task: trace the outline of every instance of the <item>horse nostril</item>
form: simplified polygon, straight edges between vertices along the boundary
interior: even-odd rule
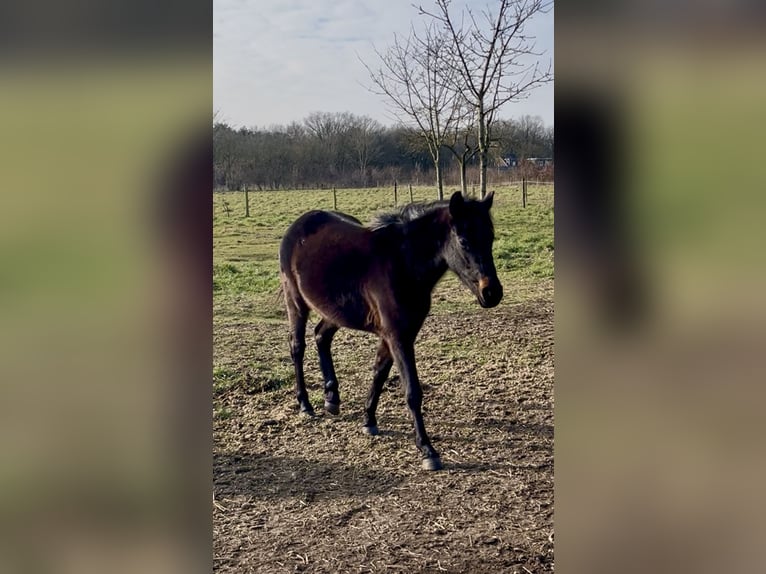
[[[481,305],[488,307],[494,307],[501,301],[503,292],[502,286],[497,279],[491,279],[485,276],[480,279],[478,285],[478,289]]]
[[[502,298],[503,292],[502,287],[499,283],[494,285],[489,285],[482,287],[481,292],[481,296],[484,303],[491,307],[492,307],[498,304]]]

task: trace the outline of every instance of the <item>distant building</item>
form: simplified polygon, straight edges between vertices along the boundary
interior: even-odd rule
[[[531,157],[526,159],[526,161],[534,163],[538,167],[545,167],[553,165],[553,158],[547,157]]]
[[[504,157],[499,157],[497,160],[497,167],[501,170],[513,168],[518,166],[518,160],[516,154],[510,154]]]
[[[518,167],[521,162],[515,154],[510,154],[505,156],[497,158],[495,162],[498,170],[502,171],[505,170]],[[534,164],[535,167],[542,168],[554,165],[553,158],[547,157],[531,157],[524,160],[525,161]]]

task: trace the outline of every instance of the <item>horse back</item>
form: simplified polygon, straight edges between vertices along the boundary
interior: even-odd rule
[[[302,216],[288,228],[280,247],[280,265],[283,276],[291,283],[308,305],[324,317],[343,326],[365,330],[372,330],[376,319],[372,316],[368,287],[372,282],[379,285],[385,275],[385,262],[379,257],[374,233],[353,217],[334,212],[312,211]]]
[[[292,264],[292,257],[299,245],[304,245],[306,240],[319,233],[321,235],[333,224],[342,223],[347,225],[361,227],[361,223],[351,216],[336,212],[314,210],[306,213],[299,217],[287,230],[281,241],[279,250],[280,268],[282,272],[289,272]]]

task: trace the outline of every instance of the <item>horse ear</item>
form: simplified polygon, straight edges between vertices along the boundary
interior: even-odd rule
[[[457,191],[450,197],[449,209],[450,213],[453,217],[457,217],[462,211],[465,202],[461,192]]]
[[[487,210],[491,209],[493,202],[494,195],[494,191],[491,191],[487,193],[485,197],[482,201],[485,205],[487,209]]]

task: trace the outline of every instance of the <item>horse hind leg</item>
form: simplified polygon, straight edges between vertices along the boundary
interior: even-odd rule
[[[381,340],[378,347],[377,354],[373,370],[373,379],[365,406],[365,417],[363,429],[366,434],[375,435],[379,433],[377,425],[376,412],[377,407],[383,386],[389,375],[393,364],[393,360],[387,343],[383,340]]]
[[[285,284],[285,297],[289,326],[289,344],[291,356],[295,371],[295,394],[302,413],[313,416],[314,410],[309,400],[305,384],[304,373],[305,333],[309,310],[302,298],[298,295],[290,292]]]
[[[333,338],[339,327],[325,319],[321,319],[315,328],[315,340],[317,347],[320,365],[324,380],[324,389],[325,399],[324,406],[326,411],[330,414],[337,415],[340,411],[340,402],[339,388],[331,353],[331,346]]]

